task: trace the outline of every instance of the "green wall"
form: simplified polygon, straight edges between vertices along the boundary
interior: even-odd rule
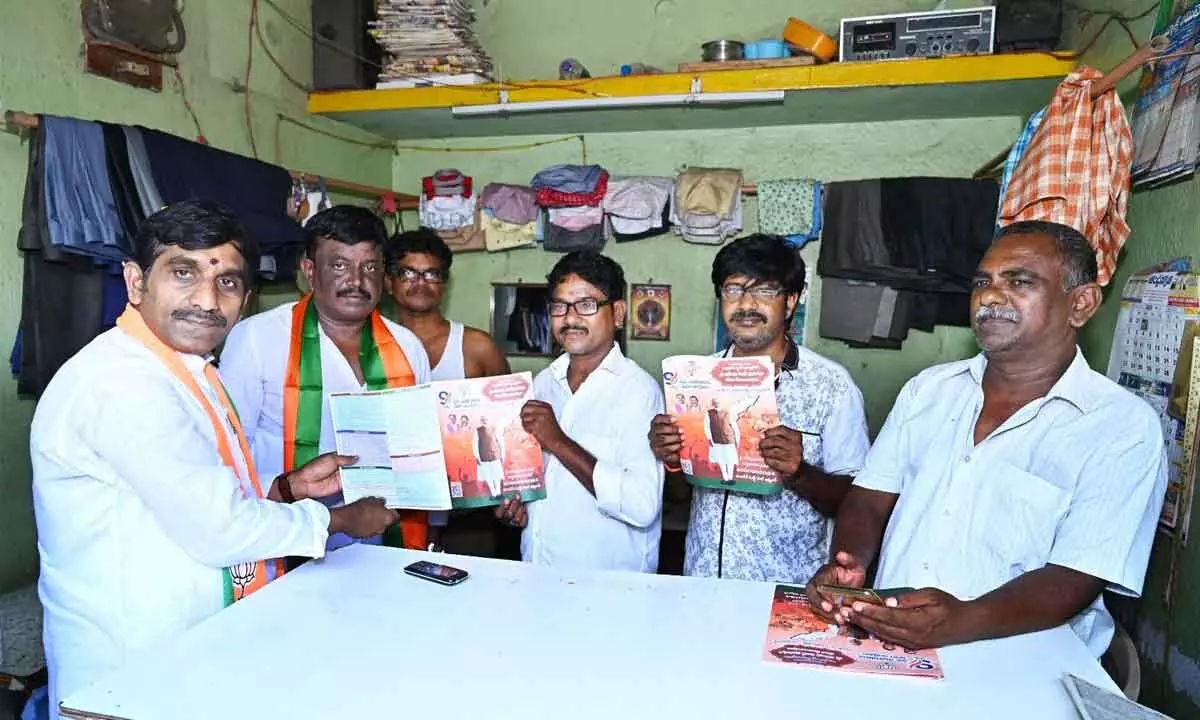
[[[1176,717],[1200,717],[1200,553],[1194,533],[1191,544],[1183,549],[1180,558],[1172,632],[1167,638],[1168,611],[1163,601],[1170,565],[1170,541],[1160,536],[1156,542],[1139,612],[1139,623],[1134,630],[1143,662],[1143,700]],[[1128,216],[1133,232],[1124,250],[1117,275],[1107,292],[1105,302],[1099,314],[1086,329],[1082,343],[1091,365],[1101,369],[1106,368],[1119,306],[1119,290],[1132,272],[1165,260],[1186,255],[1200,260],[1200,232],[1197,228],[1197,219],[1200,215],[1200,186],[1193,180],[1175,186],[1133,195]],[[1164,684],[1164,660],[1169,653],[1169,676]],[[1193,498],[1193,519],[1198,518]]]
[[[81,72],[78,0],[39,0],[35,2],[6,2],[0,28],[0,108],[136,123],[194,138],[195,130],[172,80],[161,94],[138,90]],[[180,59],[182,78],[205,135],[214,146],[245,154],[251,152],[245,125],[244,94],[235,91],[244,78],[250,3],[225,0],[189,0],[184,13],[189,42]],[[16,398],[14,383],[5,371],[0,378],[0,592],[34,578],[37,570],[28,456],[28,426],[34,403]],[[26,147],[17,135],[0,133],[0,349],[6,359],[20,316],[21,260],[15,246],[26,164]],[[390,152],[345,143],[284,124],[278,138],[281,165],[377,185],[388,185],[391,168]],[[276,162],[277,112],[361,140],[378,140],[350,128],[305,117],[303,92],[288,84],[259,48],[255,55],[251,82],[251,115],[260,157]],[[295,78],[310,77],[311,43],[264,4],[260,15],[264,36],[275,54]],[[303,0],[275,0],[289,14],[307,24],[308,3]]]
[[[673,175],[682,165],[743,167],[747,181],[793,177],[810,177],[832,180],[909,175],[967,176],[1006,145],[1019,127],[1020,119],[998,118],[936,122],[805,126],[682,133],[595,134],[586,137],[587,158],[616,173]],[[629,282],[669,283],[674,289],[670,342],[630,341],[629,352],[634,359],[654,374],[662,358],[672,354],[712,352],[714,300],[709,274],[716,247],[687,244],[673,235],[607,246],[606,251],[623,264]],[[901,351],[849,349],[844,343],[821,340],[817,335],[820,300],[819,278],[808,294],[808,343],[813,349],[846,365],[863,391],[872,428],[880,426],[903,382],[927,366],[973,354],[976,345],[968,329],[939,327],[934,333],[911,332]],[[458,167],[481,184],[492,181],[527,182],[538,169],[557,162],[579,162],[581,145],[574,141],[514,152],[444,154],[401,150],[396,160],[396,188],[416,190],[421,177],[440,167]],[[541,281],[558,255],[531,248],[495,254],[475,253],[457,255],[446,310],[449,316],[479,327],[488,328],[490,282]],[[477,138],[462,144],[477,147],[531,142],[540,138]],[[744,225],[752,232],[757,226],[755,202],[747,202]],[[815,272],[817,243],[810,243],[803,254]],[[539,369],[546,362],[521,359],[513,367]]]

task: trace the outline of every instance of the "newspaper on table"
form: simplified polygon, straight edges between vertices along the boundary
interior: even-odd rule
[[[1125,697],[1100,688],[1074,675],[1066,674],[1062,679],[1067,692],[1082,720],[1172,720],[1171,718],[1130,700]]]
[[[1134,145],[1132,184],[1136,187],[1147,187],[1165,183],[1194,173],[1200,156],[1200,119],[1197,114],[1200,104],[1200,56],[1187,54],[1197,49],[1200,32],[1200,5],[1195,5],[1175,18],[1167,28],[1168,46],[1162,55],[1167,57],[1143,72],[1138,99],[1133,104],[1131,122]]]
[[[944,677],[937,650],[909,650],[882,641],[851,625],[841,626],[826,621],[817,616],[810,607],[803,586],[776,585],[763,653],[763,660],[772,663],[801,665],[850,672],[936,679]]]
[[[1192,459],[1187,450],[1195,445],[1184,434],[1191,372],[1191,350],[1200,326],[1200,276],[1191,271],[1190,259],[1182,258],[1137,272],[1130,277],[1124,288],[1107,371],[1107,376],[1146,401],[1159,414],[1168,458],[1168,486],[1160,518],[1160,529],[1171,535],[1181,530],[1186,541],[1188,531],[1192,478],[1188,470]]]
[[[737,357],[675,356],[662,360],[663,378],[667,407],[683,436],[683,447],[680,454],[682,470],[692,485],[764,495],[779,493],[782,488],[780,475],[765,463],[758,449],[764,431],[779,424],[774,384],[775,371],[772,361],[766,357]]]
[[[380,86],[397,86],[392,83],[416,80],[434,82],[433,78],[466,75],[472,76],[481,82],[491,75],[492,63],[472,30],[474,12],[466,0],[383,0],[378,3],[377,18],[369,23],[369,31],[385,52],[386,58],[380,77]]]
[[[389,508],[440,510],[496,505],[504,498],[518,493],[526,502],[545,497],[542,451],[536,440],[522,429],[519,415],[522,405],[532,398],[532,375],[528,372],[504,376],[440,382],[379,391],[330,394],[330,408],[338,453],[358,456],[356,464],[340,469],[346,503],[365,497],[382,497]]]

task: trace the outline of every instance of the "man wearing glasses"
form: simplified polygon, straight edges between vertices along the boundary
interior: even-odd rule
[[[776,396],[781,425],[766,430],[759,449],[767,464],[782,475],[784,488],[778,495],[760,496],[713,489],[693,488],[692,512],[687,533],[684,570],[687,575],[804,584],[823,564],[827,556],[829,523],[862,465],[869,446],[862,396],[845,368],[793,342],[787,333],[805,286],[805,265],[798,252],[779,237],[757,234],[734,241],[721,249],[713,260],[712,281],[732,344],[718,353],[723,356],[768,356],[776,367]],[[671,415],[659,414],[650,425],[649,440],[655,456],[665,464],[668,472],[681,473],[679,454],[685,440]]]
[[[527,562],[576,570],[585,569],[653,572],[657,570],[661,529],[663,471],[650,449],[644,430],[655,416],[664,412],[664,398],[658,382],[624,355],[614,340],[626,317],[626,285],[622,269],[614,260],[589,250],[567,253],[548,274],[550,329],[565,352],[534,379],[535,400],[526,403],[520,416],[525,430],[536,438],[544,451],[547,498],[525,505],[514,496],[497,508],[497,518],[522,529],[522,558]]]
[[[434,230],[426,228],[396,234],[388,243],[387,254],[390,293],[396,304],[396,321],[419,338],[429,358],[432,380],[455,380],[508,374],[510,370],[507,359],[488,333],[445,318],[441,313],[440,305],[447,287],[454,254]],[[440,551],[442,530],[448,524],[449,514],[444,511],[429,513],[430,549]],[[467,426],[465,415],[460,430]]]
[[[429,382],[429,360],[419,340],[408,330],[382,317],[377,310],[385,277],[383,249],[388,237],[383,222],[368,209],[342,204],[317,213],[305,224],[306,252],[300,266],[313,291],[295,303],[289,303],[246,319],[231,329],[220,356],[220,373],[240,417],[260,475],[268,478],[302,465],[316,455],[337,449],[328,404],[328,393],[385,389]],[[407,548],[428,548],[427,512],[402,510],[400,527]],[[327,547],[330,551],[353,541],[346,534],[332,534]],[[341,493],[326,500],[333,506],[342,504]],[[362,541],[380,544],[380,535]]]

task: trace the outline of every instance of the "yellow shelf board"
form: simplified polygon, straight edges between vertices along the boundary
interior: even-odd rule
[[[694,79],[699,79],[703,92],[744,92],[774,90],[795,91],[901,87],[1041,80],[1064,77],[1076,66],[1074,55],[1033,52],[934,59],[919,59],[876,62],[836,63],[812,66],[600,77],[573,81],[551,80],[395,89],[318,92],[309,94],[308,111],[313,114],[331,114],[447,108],[458,106],[500,103],[500,91],[507,91],[510,103],[613,97],[689,94]]]

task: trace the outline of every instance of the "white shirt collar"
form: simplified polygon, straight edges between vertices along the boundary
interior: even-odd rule
[[[1064,372],[1046,394],[1045,399],[1061,399],[1072,404],[1082,412],[1089,412],[1094,406],[1094,393],[1089,392],[1087,382],[1092,371],[1078,346],[1076,346],[1075,356]],[[963,371],[968,372],[976,383],[981,385],[983,376],[987,363],[986,353],[981,352],[966,363]]]
[[[621,361],[625,358],[618,345],[615,341],[612,347],[595,371],[603,370],[614,374],[619,374]],[[571,357],[569,353],[564,352],[550,364],[550,368],[553,375],[557,380],[562,381],[566,379]]]

